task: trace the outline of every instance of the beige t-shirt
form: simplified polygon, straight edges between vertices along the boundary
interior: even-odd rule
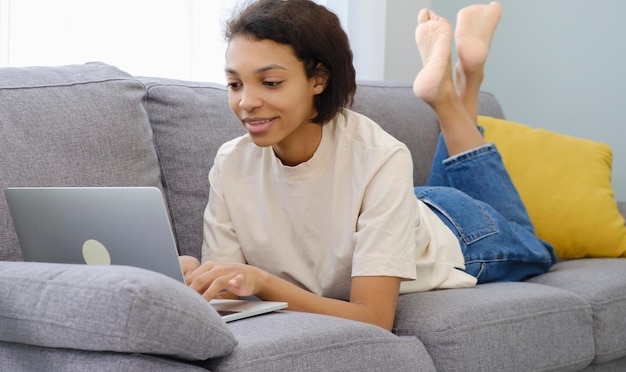
[[[208,260],[227,263],[247,263],[258,267],[322,296],[347,300],[350,294],[351,278],[355,276],[393,276],[402,278],[401,293],[474,286],[477,279],[455,268],[464,268],[464,261],[458,241],[446,225],[422,202],[413,195],[412,159],[406,146],[383,130],[370,119],[345,108],[330,122],[324,125],[320,144],[311,160],[293,167],[284,166],[270,147],[257,147],[247,134],[226,143],[219,149],[209,176],[211,186],[209,200],[204,216],[203,262]]]

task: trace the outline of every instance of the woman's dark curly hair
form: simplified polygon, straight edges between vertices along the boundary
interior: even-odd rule
[[[327,77],[327,85],[324,91],[315,97],[315,105],[318,115],[311,121],[322,124],[334,118],[341,107],[351,107],[356,89],[355,72],[353,65],[353,56],[346,33],[342,29],[338,17],[326,8],[309,0],[260,0],[250,3],[237,13],[227,22],[224,36],[228,42],[235,36],[242,35],[259,40],[272,40],[292,47],[298,59],[303,61],[307,77],[322,76]]]

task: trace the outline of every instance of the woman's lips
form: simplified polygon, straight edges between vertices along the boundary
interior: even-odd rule
[[[244,120],[245,127],[250,134],[258,134],[266,131],[273,125],[275,117],[268,119],[248,119]]]

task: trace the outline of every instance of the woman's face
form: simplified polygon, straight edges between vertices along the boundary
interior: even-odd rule
[[[309,159],[314,153],[321,139],[321,125],[309,121],[317,115],[314,105],[314,96],[323,92],[326,83],[315,77],[308,78],[302,61],[297,58],[291,46],[277,43],[271,40],[257,40],[241,35],[231,38],[226,54],[226,76],[229,88],[228,98],[231,109],[247,130],[255,144],[262,147],[272,146],[277,156],[287,165],[295,165]]]

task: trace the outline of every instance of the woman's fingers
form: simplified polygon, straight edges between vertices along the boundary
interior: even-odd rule
[[[208,300],[217,297],[221,294],[226,291],[238,296],[249,296],[256,295],[259,280],[256,269],[248,265],[240,264],[218,264],[211,262],[207,262],[201,265],[186,277],[188,286],[196,291]]]
[[[198,267],[198,268],[187,277],[187,285],[191,288],[202,295],[205,299],[209,300],[217,297],[225,291],[228,291],[229,281],[238,275],[237,265],[222,265],[211,262],[206,262]]]
[[[200,265],[200,264],[199,260],[192,256],[180,256],[179,261],[184,278],[185,277],[186,279],[188,275],[197,269]]]
[[[237,274],[231,273],[225,273],[221,275],[217,276],[210,275],[213,273],[208,273],[207,275],[203,275],[194,283],[199,282],[200,287],[196,289],[205,299],[209,300],[218,297],[222,293],[227,290],[228,285],[228,281],[233,278]]]

